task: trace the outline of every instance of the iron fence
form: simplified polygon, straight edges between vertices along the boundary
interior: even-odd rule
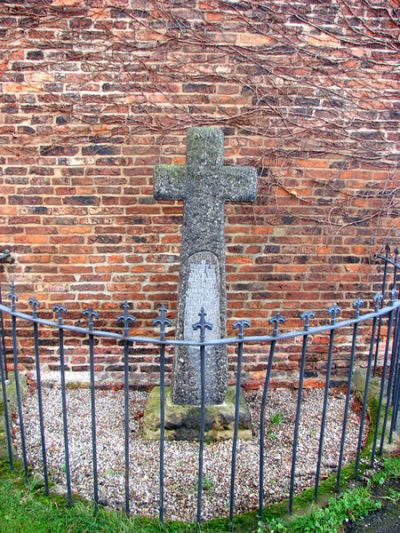
[[[294,500],[299,432],[301,421],[306,363],[310,336],[325,334],[329,335],[317,459],[315,467],[314,498],[318,499],[331,380],[336,334],[347,328],[351,329],[351,345],[345,393],[344,411],[341,426],[340,448],[336,469],[336,491],[340,491],[353,376],[357,358],[360,325],[368,326],[369,342],[365,382],[355,458],[355,478],[359,475],[361,454],[367,416],[369,387],[372,377],[379,376],[379,398],[374,425],[369,429],[373,433],[370,462],[373,466],[376,456],[383,454],[386,438],[392,440],[397,421],[400,401],[400,302],[398,298],[398,251],[392,257],[387,246],[385,256],[378,256],[385,262],[381,291],[375,294],[371,311],[360,313],[364,303],[360,298],[353,302],[354,315],[346,320],[339,320],[340,308],[335,304],[329,308],[329,323],[312,327],[313,311],[300,314],[305,327],[299,330],[282,332],[278,329],[286,320],[279,314],[269,319],[273,329],[271,334],[260,336],[245,336],[244,331],[250,322],[240,319],[233,327],[237,332],[237,336],[208,341],[206,332],[213,327],[206,320],[205,309],[200,310],[199,321],[192,327],[199,332],[199,341],[167,339],[167,327],[171,326],[166,307],[161,305],[159,317],[152,324],[160,329],[155,338],[131,335],[130,329],[135,323],[127,302],[122,303],[122,313],[117,320],[123,329],[121,333],[97,330],[94,324],[99,315],[91,307],[82,314],[87,320],[87,327],[77,327],[63,322],[67,311],[62,305],[54,305],[55,321],[40,318],[38,300],[33,297],[28,301],[32,309],[31,314],[16,311],[17,297],[15,284],[11,285],[10,306],[5,305],[0,295],[0,367],[9,467],[13,469],[15,452],[12,446],[11,418],[7,398],[8,371],[6,361],[6,338],[3,316],[11,321],[11,343],[16,394],[20,444],[25,480],[29,478],[22,395],[21,396],[18,342],[18,323],[23,320],[31,324],[34,349],[43,479],[46,494],[49,494],[49,478],[43,405],[40,348],[40,334],[44,327],[57,331],[59,353],[66,492],[68,503],[72,504],[73,489],[71,480],[69,423],[67,413],[67,390],[65,376],[64,333],[69,332],[87,338],[89,357],[91,440],[93,499],[96,510],[99,505],[97,453],[95,352],[96,338],[109,338],[118,340],[122,344],[124,368],[124,447],[125,513],[130,514],[130,447],[129,430],[130,416],[129,393],[129,349],[134,344],[152,345],[158,348],[160,367],[160,399],[159,480],[159,519],[162,524],[165,518],[165,354],[167,346],[193,346],[199,349],[201,390],[197,488],[197,503],[196,522],[202,521],[204,454],[206,421],[205,382],[205,359],[206,347],[212,345],[234,345],[237,351],[235,412],[230,467],[229,519],[232,526],[235,510],[235,488],[237,480],[237,459],[239,432],[239,400],[241,385],[243,355],[247,346],[252,343],[264,344],[268,354],[260,407],[259,421],[260,425],[258,463],[258,514],[261,521],[265,503],[264,482],[268,473],[265,469],[265,414],[270,392],[275,354],[280,343],[300,339],[301,351],[297,389],[297,398],[292,445],[288,510],[292,513]]]

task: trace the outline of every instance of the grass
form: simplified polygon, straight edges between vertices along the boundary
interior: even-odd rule
[[[76,497],[73,507],[68,507],[64,497],[55,495],[48,497],[44,496],[42,482],[34,479],[26,487],[23,482],[21,468],[18,464],[15,473],[10,472],[7,465],[3,463],[1,468],[0,491],[0,533],[12,533],[19,531],[26,533],[65,532],[85,533],[96,532],[133,532],[137,533],[156,532],[193,532],[201,530],[196,525],[176,522],[171,522],[161,528],[157,520],[144,518],[127,518],[123,513],[101,509],[95,515],[93,505]],[[279,504],[267,507],[263,524],[257,523],[256,513],[246,513],[235,518],[235,531],[266,533],[271,531],[294,532],[336,532],[346,520],[358,520],[381,506],[381,502],[372,495],[373,486],[385,484],[390,478],[400,477],[400,458],[384,459],[384,467],[372,477],[366,486],[359,486],[345,491],[338,497],[331,497],[325,507],[321,508],[313,504],[301,515],[287,516],[284,504]],[[226,519],[216,519],[202,524],[201,532],[217,532],[229,531],[229,525]],[[303,500],[309,501],[304,493],[296,498],[297,510]],[[398,494],[393,494],[388,497],[397,498]]]
[[[374,500],[366,487],[358,487],[358,488],[344,492],[340,498],[331,498],[328,505],[322,509],[318,509],[304,516],[296,518],[290,521],[286,521],[274,519],[267,524],[265,528],[259,527],[259,532],[279,531],[286,532],[302,532],[306,533],[310,532],[335,532],[341,527],[343,523],[349,520],[357,520],[364,517],[370,512],[380,508],[382,504],[378,501]]]

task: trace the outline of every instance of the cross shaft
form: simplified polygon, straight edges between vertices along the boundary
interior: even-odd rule
[[[213,325],[213,330],[207,334],[207,339],[225,337],[226,327],[225,251],[224,236],[224,205],[226,201],[255,201],[257,177],[255,167],[231,167],[223,165],[224,148],[222,131],[214,128],[189,128],[187,142],[186,165],[158,165],[155,170],[154,179],[154,197],[159,200],[184,200],[184,217],[182,230],[181,263],[177,325],[177,338],[191,339],[195,338],[192,326],[197,320],[198,311],[203,307],[207,313],[208,319]],[[173,396],[175,403],[188,404],[198,404],[200,383],[198,349],[179,346],[176,352],[174,367],[174,377]],[[222,346],[206,348],[206,403],[217,404],[224,401],[228,381],[226,347]]]

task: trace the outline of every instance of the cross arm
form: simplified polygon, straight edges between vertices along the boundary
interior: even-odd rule
[[[230,201],[255,201],[257,189],[257,175],[255,167],[231,167],[227,166],[223,168],[223,181],[225,193],[224,194],[225,200]]]
[[[186,175],[186,166],[182,165],[157,165],[155,169],[153,181],[154,189],[154,198],[158,200],[166,200],[164,199],[178,200],[184,198]]]

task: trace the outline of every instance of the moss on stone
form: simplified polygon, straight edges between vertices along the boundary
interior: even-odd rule
[[[3,419],[1,424],[0,422],[0,460],[7,459],[8,457],[8,452],[6,444],[5,424],[4,413],[4,407],[2,386],[0,382],[0,415]],[[8,379],[6,383],[6,388],[8,407],[9,415],[16,411],[17,407],[17,398],[15,382],[14,375],[10,374]],[[23,374],[19,374],[19,380],[21,396],[23,399],[27,391],[27,384],[25,376]]]
[[[200,406],[173,404],[171,388],[167,386],[165,394],[165,439],[170,440],[199,440],[199,435],[201,411]],[[229,386],[224,404],[206,406],[205,431],[205,442],[212,442],[220,440],[231,439],[233,435],[235,408],[235,388]],[[160,433],[160,387],[155,387],[150,394],[145,408],[143,437],[147,439],[159,439]],[[243,396],[241,394],[239,414],[239,439],[252,439],[251,418],[247,405]]]
[[[184,167],[182,165],[168,164],[160,164],[159,166],[158,164],[159,171],[161,171],[167,175],[169,181],[178,181],[182,180],[182,176],[184,171],[185,171]]]
[[[366,377],[366,369],[361,368],[357,368],[353,374],[352,387],[354,392],[360,401],[364,400],[363,399],[365,389]],[[368,401],[373,400],[378,400],[380,392],[380,378],[376,377],[371,377],[369,381],[368,392]]]

